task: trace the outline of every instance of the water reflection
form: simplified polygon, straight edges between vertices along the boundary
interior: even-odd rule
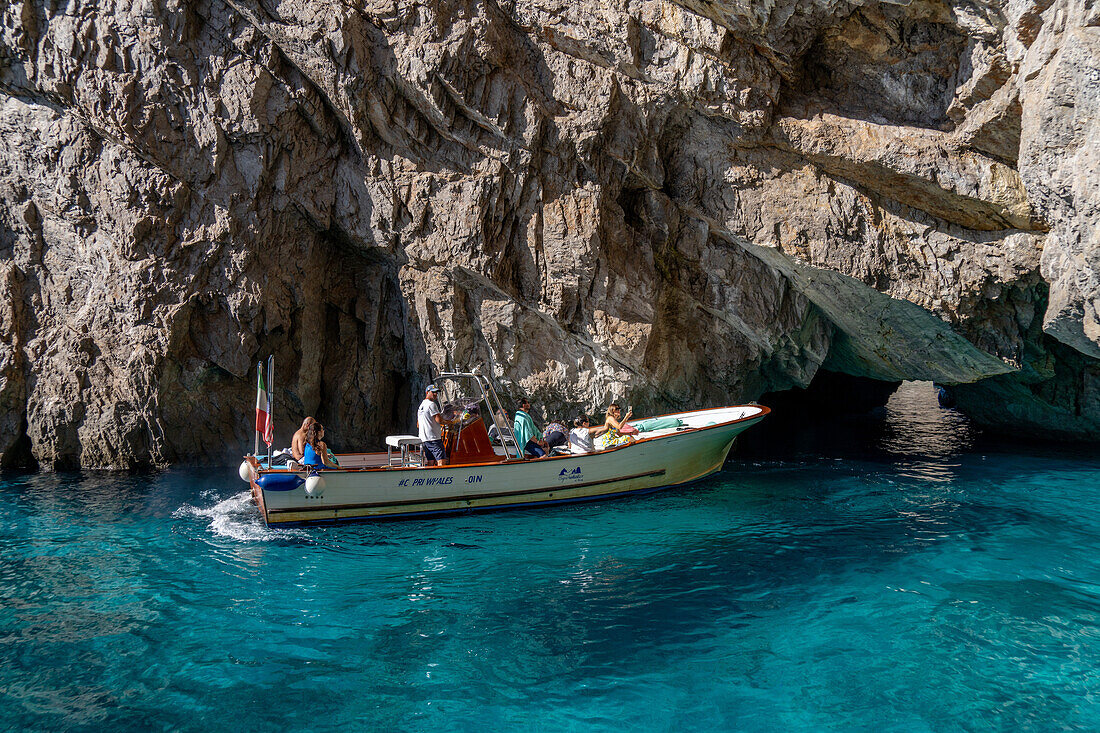
[[[933,458],[952,456],[969,450],[974,445],[975,431],[967,417],[953,409],[944,409],[939,406],[935,386],[930,382],[904,382],[891,397],[885,407],[882,435],[876,442],[877,447],[887,454],[898,456],[918,456]],[[927,467],[920,477],[935,480],[941,477],[939,469],[935,464]]]
[[[941,461],[973,450],[979,433],[966,416],[956,410],[939,407],[935,386],[930,382],[903,382],[884,405],[857,412],[811,402],[804,405],[786,394],[775,403],[772,415],[759,426],[748,431],[738,439],[732,457],[781,461],[788,464],[791,460],[853,459],[894,462],[901,460],[912,461],[911,469],[916,477],[939,480],[951,472],[953,465]],[[933,461],[926,466],[921,461]]]

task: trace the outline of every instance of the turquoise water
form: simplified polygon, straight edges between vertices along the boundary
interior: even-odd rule
[[[88,474],[5,476],[0,484],[0,727],[15,729],[193,729],[594,730],[1100,730],[1100,460],[1083,453],[979,447],[958,417],[903,394],[896,399],[868,448],[836,456],[794,455],[782,460],[733,459],[725,472],[691,489],[601,503],[421,521],[282,531],[264,529],[232,466],[208,473],[174,471],[143,478]]]

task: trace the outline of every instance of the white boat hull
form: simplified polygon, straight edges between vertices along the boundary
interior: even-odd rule
[[[769,412],[766,407],[740,406],[672,415],[684,419],[689,428],[641,435],[635,443],[595,453],[529,460],[459,466],[346,468],[321,471],[321,484],[298,486],[289,490],[269,490],[256,483],[260,476],[277,472],[253,468],[251,479],[252,491],[268,525],[294,525],[452,513],[595,499],[674,486],[695,481],[721,468],[737,434],[759,421]]]

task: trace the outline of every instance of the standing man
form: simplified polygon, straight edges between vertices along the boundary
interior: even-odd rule
[[[433,384],[426,388],[426,395],[418,409],[418,423],[419,437],[422,442],[421,446],[426,466],[437,465],[446,465],[446,457],[442,437],[442,426],[444,422],[437,399],[438,388]]]
[[[532,403],[526,398],[522,398],[519,404],[519,408],[516,413],[513,430],[516,441],[521,450],[526,453],[538,458],[544,457],[547,453],[548,448],[542,432],[538,429],[529,413]]]

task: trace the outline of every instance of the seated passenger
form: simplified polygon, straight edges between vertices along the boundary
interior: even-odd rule
[[[626,424],[632,416],[632,410],[623,415],[620,406],[616,403],[611,403],[608,407],[603,427],[605,431],[595,442],[596,450],[602,450],[634,442],[635,438],[631,435],[625,435],[621,433],[622,426]]]
[[[310,425],[316,423],[316,420],[311,416],[305,418],[300,429],[295,432],[292,439],[291,452],[294,459],[300,462],[303,457],[303,453],[306,442],[305,439],[306,432]]]
[[[326,445],[321,439],[323,435],[323,427],[315,421],[306,430],[304,447],[301,462],[308,468],[316,469],[323,468],[340,468],[331,454]]]
[[[333,451],[326,445],[328,444],[322,442],[325,448],[327,458],[326,463],[330,467],[339,467],[340,465]],[[325,435],[325,430],[322,425],[318,424],[318,438],[323,442]]]
[[[571,454],[592,453],[595,449],[593,440],[607,430],[604,426],[591,427],[590,419],[586,416],[579,416],[574,421],[575,428],[569,433],[569,445]]]
[[[492,424],[488,426],[488,434],[491,441],[495,444],[504,445],[504,439],[509,433],[509,419],[507,413],[502,409],[495,412],[495,419]],[[501,435],[502,429],[506,435]]]
[[[545,440],[548,447],[551,451],[560,446],[567,446],[569,429],[560,421],[554,420],[547,425],[545,432]]]
[[[525,454],[538,458],[546,457],[548,448],[542,433],[537,427],[528,411],[532,408],[529,399],[523,398],[516,413],[513,429],[514,436],[518,446],[520,446]]]

